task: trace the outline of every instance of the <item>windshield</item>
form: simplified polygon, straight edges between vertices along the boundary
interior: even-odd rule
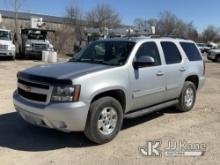
[[[34,31],[31,30],[29,31],[28,32],[28,36],[27,34],[28,38],[28,39],[43,40],[45,40],[47,35],[47,33],[42,31],[36,31],[32,30]]]
[[[0,31],[0,40],[11,40],[11,37],[10,32],[6,31]]]
[[[124,65],[124,62],[125,63],[135,44],[135,42],[127,41],[98,41],[92,43],[84,49],[82,50],[73,57],[70,61],[73,62],[80,62],[97,63],[109,65],[115,65],[117,66]]]
[[[200,47],[204,47],[205,45],[206,44],[198,43],[196,44]]]

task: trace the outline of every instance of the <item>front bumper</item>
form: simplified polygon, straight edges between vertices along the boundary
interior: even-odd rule
[[[0,56],[4,57],[3,56],[5,57],[10,56],[11,57],[15,57],[15,51],[13,50],[0,50]]]
[[[216,56],[215,54],[208,54],[207,57],[207,59],[211,60],[215,60]]]
[[[44,105],[31,102],[28,100],[17,94],[16,90],[13,95],[13,100],[16,111],[20,114],[23,119],[29,123],[43,127],[51,128],[59,130],[64,132],[79,131],[84,131],[84,130],[86,123],[89,107],[89,106],[82,102],[72,103],[49,103],[48,105]]]
[[[42,55],[42,51],[26,50],[25,53],[26,56],[37,56],[41,57]]]

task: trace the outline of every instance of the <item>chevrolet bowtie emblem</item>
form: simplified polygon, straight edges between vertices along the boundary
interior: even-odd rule
[[[23,90],[27,92],[30,92],[31,91],[31,87],[26,85],[23,85]]]

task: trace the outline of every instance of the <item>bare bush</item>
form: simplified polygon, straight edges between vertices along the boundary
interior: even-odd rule
[[[71,53],[73,50],[73,44],[75,39],[74,37],[74,33],[75,35],[74,28],[73,30],[70,26],[62,25],[62,26],[57,29],[56,28],[56,33],[55,46],[57,50],[58,53]],[[70,37],[71,36],[73,37]]]
[[[216,42],[220,42],[220,38],[219,33],[220,35],[220,29],[214,26],[210,25],[203,31],[202,36],[202,38],[204,42],[214,41]]]

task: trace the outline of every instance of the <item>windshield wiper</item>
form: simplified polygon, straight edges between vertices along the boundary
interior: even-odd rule
[[[80,59],[70,59],[70,62],[87,62],[92,60],[89,59],[82,59],[78,58]]]

